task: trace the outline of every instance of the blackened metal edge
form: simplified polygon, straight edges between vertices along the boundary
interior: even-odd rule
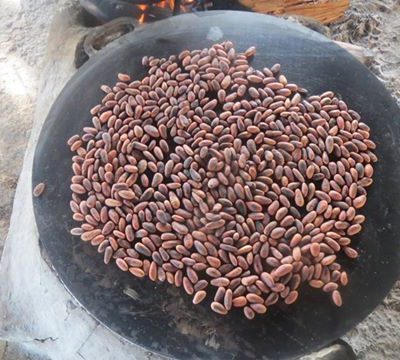
[[[181,358],[289,358],[309,352],[330,342],[343,334],[368,315],[379,303],[397,279],[400,266],[398,234],[400,229],[399,218],[400,185],[396,180],[399,168],[398,140],[400,133],[399,110],[381,83],[362,65],[346,52],[321,35],[297,25],[270,16],[241,12],[220,11],[182,15],[139,28],[102,50],[87,62],[69,82],[52,107],[41,133],[34,160],[32,183],[46,181],[46,193],[39,199],[34,198],[34,210],[41,240],[54,267],[68,290],[95,318],[128,340],[154,352]],[[212,28],[221,30],[222,40],[231,39],[240,51],[251,45],[257,45],[258,51],[253,63],[255,68],[280,61],[288,79],[316,93],[331,89],[342,95],[350,107],[360,112],[364,120],[372,129],[372,138],[378,144],[377,153],[380,160],[375,167],[374,185],[370,191],[366,209],[367,223],[356,244],[361,251],[360,260],[346,264],[350,270],[350,286],[344,290],[344,307],[336,310],[329,302],[328,297],[306,289],[301,294],[299,303],[287,308],[271,308],[266,315],[252,322],[243,319],[239,313],[224,318],[216,316],[204,306],[193,307],[188,298],[180,290],[133,278],[111,266],[105,267],[95,249],[72,237],[68,231],[73,225],[69,208],[70,151],[64,142],[91,120],[88,111],[101,97],[99,84],[115,82],[117,71],[133,73],[134,77],[140,77],[145,73],[140,66],[140,57],[145,54],[163,56],[187,48],[200,48],[214,43],[208,37]],[[128,287],[139,295],[135,301],[125,295]]]

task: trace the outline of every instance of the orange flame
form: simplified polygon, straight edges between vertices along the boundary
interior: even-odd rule
[[[143,24],[145,19],[145,13],[142,13],[138,20],[139,24]]]
[[[145,4],[141,4],[137,6],[142,12],[138,20],[139,23],[142,24],[146,21],[146,14],[147,14],[149,10],[151,13],[151,6]],[[175,1],[176,0],[164,0],[152,5],[161,8],[169,8],[172,10],[174,9]],[[180,10],[184,12],[188,11],[187,7],[186,6],[195,2],[194,0],[184,0],[180,8]]]
[[[159,7],[162,8],[167,8],[168,6],[167,1],[162,1],[156,5]]]

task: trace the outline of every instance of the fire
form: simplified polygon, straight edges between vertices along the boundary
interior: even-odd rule
[[[145,13],[142,13],[138,20],[139,24],[143,24],[145,20]]]
[[[158,3],[155,5],[161,8],[164,8],[171,7],[172,10],[173,8],[173,0],[172,3],[172,8],[168,2],[166,1],[162,1]]]
[[[176,3],[176,0],[163,0],[151,5],[141,4],[137,6],[141,12],[140,16],[137,21],[142,24],[149,20],[149,16],[152,12],[152,8],[167,9],[171,9],[169,10],[174,12],[177,10],[176,7],[179,6],[179,12],[186,12],[190,11],[191,5],[195,4],[197,0],[181,0],[181,3]]]
[[[149,6],[144,4],[140,4],[139,6],[138,4],[138,8],[142,11],[142,13],[139,18],[138,20],[139,24],[143,24],[145,21],[145,14]]]

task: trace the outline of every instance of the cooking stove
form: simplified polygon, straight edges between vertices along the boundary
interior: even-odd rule
[[[92,23],[99,25],[88,31],[78,43],[75,58],[75,64],[78,69],[86,60],[102,48],[110,44],[121,36],[129,32],[135,31],[136,28],[144,24],[153,22],[183,13],[191,12],[208,11],[216,9],[242,9],[243,7],[236,1],[179,1],[146,1],[142,0],[138,1],[109,1],[81,0],[82,7],[89,13],[92,18]],[[350,347],[342,341],[338,341],[334,345],[335,350],[331,350],[337,355],[331,359],[352,359],[354,355]]]
[[[78,22],[86,17],[78,11],[67,15],[75,17],[73,23],[76,31],[72,33],[66,31],[68,44],[75,43],[76,48],[75,55],[75,68],[80,67],[89,57],[94,55],[99,50],[125,34],[144,24],[153,22],[183,13],[223,9],[244,10],[238,1],[195,1],[187,0],[153,1],[149,0],[127,1],[121,1],[111,0],[107,1],[91,0],[80,0],[81,5],[91,17],[90,23],[98,26],[89,28]],[[52,51],[47,63],[59,62],[58,67],[63,72],[58,75],[54,75],[46,80],[46,89],[54,89],[61,90],[61,85],[57,83],[60,79],[64,82],[76,72],[67,62],[72,60],[71,54],[61,59]],[[332,348],[329,359],[354,359],[354,354],[349,346],[342,341],[338,341]],[[64,20],[63,27],[55,30],[59,37],[52,35],[59,41],[68,24]],[[53,93],[53,98],[46,99],[48,103],[44,108],[45,114],[55,96]],[[104,340],[107,336],[105,329]],[[102,323],[97,326],[103,328]]]
[[[239,1],[231,0],[110,0],[106,1],[102,0],[80,0],[80,5],[100,22],[105,22],[113,20],[120,17],[124,17],[128,16],[137,19],[140,24],[155,21],[179,14],[190,12],[213,10],[246,10],[246,7],[242,6]]]

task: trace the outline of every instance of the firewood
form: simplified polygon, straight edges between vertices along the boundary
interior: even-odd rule
[[[338,20],[342,17],[349,6],[350,0],[240,0],[240,3],[253,11],[258,12],[275,15],[292,14],[311,17],[325,24],[328,24]]]

